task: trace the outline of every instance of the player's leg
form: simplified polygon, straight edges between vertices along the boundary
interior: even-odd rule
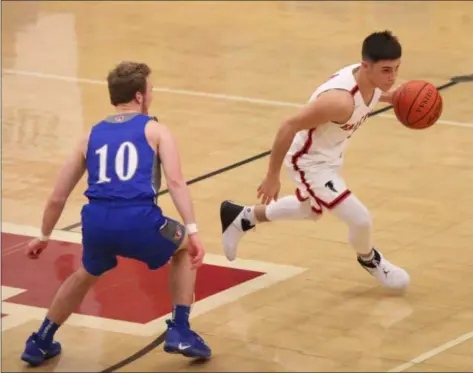
[[[372,242],[372,238],[373,226],[371,216],[367,208],[347,188],[342,178],[335,173],[330,172],[322,174],[314,175],[309,175],[308,178],[311,189],[319,204],[330,211],[347,225],[349,229],[349,234],[348,238],[349,242],[356,252],[359,264],[364,268],[386,287],[393,288],[403,288],[407,286],[409,282],[409,276],[405,270],[394,265],[384,258],[380,251],[374,248]]]
[[[177,325],[181,325],[184,327],[190,327],[189,317],[191,308],[194,301],[196,274],[196,270],[192,268],[186,245],[187,243],[187,237],[177,250],[171,259],[170,266],[170,287],[172,298],[173,311],[172,316],[172,321]]]
[[[48,359],[60,354],[61,350],[61,346],[58,342],[54,341],[54,335],[60,327],[80,304],[89,290],[95,283],[98,278],[87,273],[84,268],[80,268],[66,279],[57,292],[45,318],[37,332],[34,332],[27,340],[25,349],[21,357],[23,361],[27,362],[31,365],[35,366],[39,365]]]
[[[199,335],[191,329],[189,319],[192,304],[194,300],[196,272],[196,269],[192,268],[190,258],[187,249],[187,238],[181,245],[172,258],[170,276],[172,298],[173,300],[173,312],[171,320],[167,320],[168,328],[164,346],[164,350],[169,353],[178,353],[188,357],[207,358],[211,357],[211,349]]]
[[[201,337],[191,329],[189,320],[190,312],[194,297],[196,274],[196,269],[192,268],[190,259],[187,249],[187,239],[184,226],[175,220],[162,216],[160,211],[157,207],[154,212],[142,215],[159,222],[158,227],[154,223],[147,228],[147,219],[143,217],[141,221],[142,225],[141,229],[122,238],[123,243],[120,255],[133,258],[145,262],[153,270],[160,268],[170,261],[170,285],[173,311],[172,318],[167,321],[168,328],[164,348],[165,352],[182,354],[187,357],[206,358],[211,357],[211,351]]]
[[[21,357],[21,359],[33,366],[41,365],[45,360],[58,355],[61,351],[61,344],[53,340],[55,334],[82,302],[85,296],[101,275],[107,271],[115,267],[117,263],[116,257],[109,252],[104,247],[107,238],[105,232],[98,227],[89,226],[88,222],[83,220],[83,266],[68,277],[58,290],[54,298],[46,316],[38,331],[33,333],[27,340],[25,349]]]
[[[65,323],[74,310],[78,308],[83,299],[90,289],[95,284],[99,277],[92,275],[86,271],[84,267],[81,267],[69,276],[61,286],[55,296],[46,317],[46,320],[59,326]],[[48,325],[44,327],[47,329]],[[39,333],[41,335],[41,328]]]
[[[296,187],[295,195],[281,197],[277,201],[273,201],[268,205],[241,205],[228,201],[224,201],[220,207],[220,216],[222,231],[222,236],[223,246],[226,257],[230,260],[234,260],[236,257],[238,245],[240,241],[247,232],[252,229],[258,224],[267,222],[291,220],[304,220],[306,219],[317,220],[321,217],[322,209],[315,200],[311,199],[299,172],[295,171],[290,167],[286,169],[291,180],[295,183]]]
[[[276,201],[272,201],[269,205],[241,205],[228,201],[224,201],[220,207],[220,214],[222,233],[223,246],[226,257],[230,260],[234,260],[236,257],[238,245],[240,241],[247,232],[255,227],[255,225],[268,222],[290,220],[299,220],[310,219],[317,220],[320,216],[312,206],[309,200],[301,201],[295,196],[285,196],[280,198]]]

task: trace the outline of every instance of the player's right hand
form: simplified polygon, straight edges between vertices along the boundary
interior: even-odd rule
[[[37,238],[35,238],[28,242],[27,248],[27,252],[26,253],[29,258],[33,259],[37,259],[43,251],[47,248],[48,244],[48,241],[42,241]]]
[[[194,233],[195,234],[190,234],[188,237],[188,253],[190,257],[192,266],[193,268],[197,268],[201,266],[203,263],[203,259],[205,255],[205,251],[198,235]]]
[[[279,175],[272,175],[268,174],[263,181],[259,187],[257,191],[257,199],[261,198],[261,204],[268,205],[272,200],[277,201],[281,185],[279,178]]]

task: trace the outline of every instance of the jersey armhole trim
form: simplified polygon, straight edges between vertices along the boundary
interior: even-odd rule
[[[155,148],[152,147],[148,138],[146,134],[146,129],[148,125],[152,122],[156,122],[159,123],[156,117],[154,115],[153,117],[149,117],[149,119],[146,123],[144,127],[144,136],[147,143],[149,147],[155,154],[158,159],[159,159],[159,146],[158,146]]]

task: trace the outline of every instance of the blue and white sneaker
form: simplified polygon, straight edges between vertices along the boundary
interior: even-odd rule
[[[47,350],[42,349],[38,346],[37,339],[37,333],[33,333],[26,342],[26,347],[20,359],[28,363],[32,366],[38,366],[42,364],[46,360],[54,357],[60,354],[62,349],[60,343],[53,341]]]
[[[167,320],[166,322],[168,326],[164,347],[164,351],[168,353],[179,354],[191,358],[202,358],[206,359],[211,357],[211,350],[200,336],[189,328],[177,326],[172,320]]]

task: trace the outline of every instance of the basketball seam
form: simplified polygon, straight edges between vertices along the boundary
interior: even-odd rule
[[[431,107],[423,116],[416,121],[412,123],[408,124],[411,126],[415,125],[417,123],[426,117],[437,105],[436,106],[437,101],[440,97],[441,100],[440,94],[437,90],[437,96],[435,100],[433,105]]]
[[[414,104],[419,96],[423,90],[423,89],[430,83],[426,82],[425,83],[413,99],[408,111],[407,110],[406,120],[406,124],[407,122],[409,126],[411,125],[408,121],[410,113]]]

